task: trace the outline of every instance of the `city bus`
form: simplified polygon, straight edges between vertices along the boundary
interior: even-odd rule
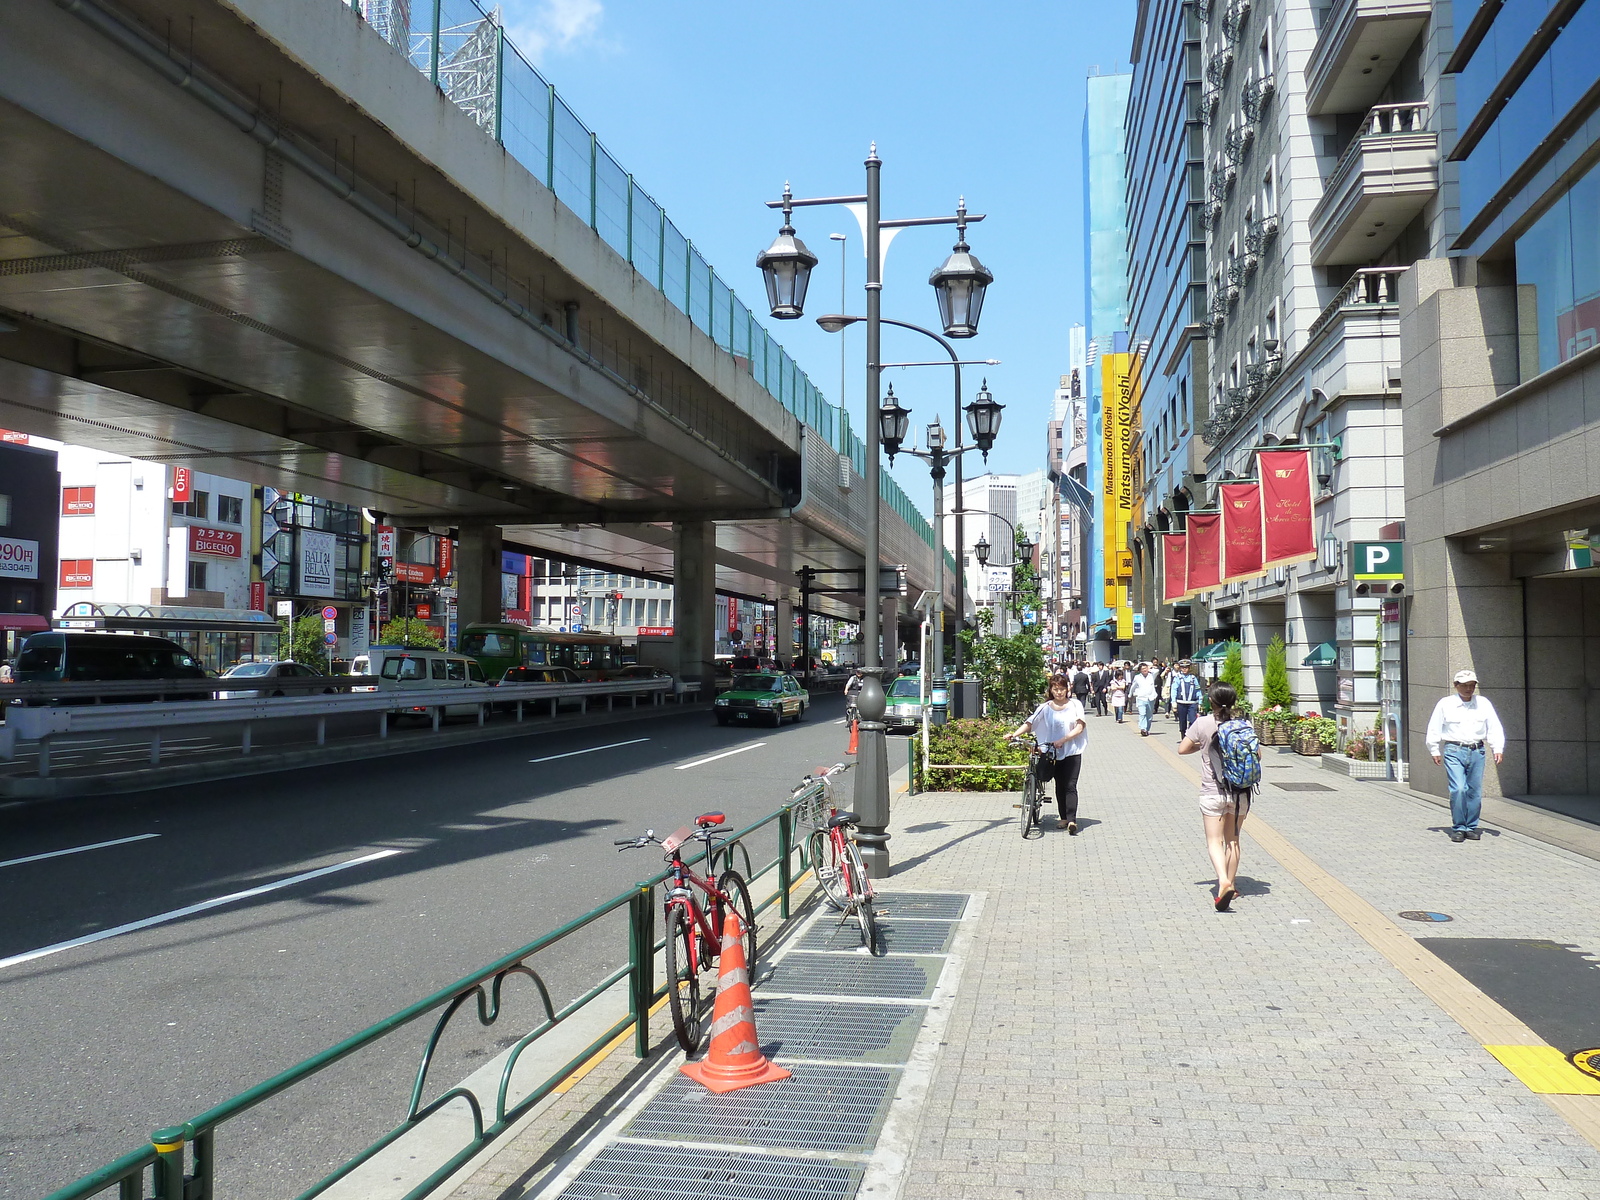
[[[488,679],[500,680],[508,668],[520,666],[568,666],[586,680],[602,679],[623,665],[621,637],[597,632],[566,633],[546,628],[533,628],[513,623],[474,623],[466,626],[459,636],[459,652],[478,661]]]

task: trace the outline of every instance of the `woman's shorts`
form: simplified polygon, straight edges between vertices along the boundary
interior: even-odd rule
[[[1200,794],[1199,799],[1200,809],[1204,815],[1218,817],[1234,814],[1237,810],[1235,801],[1231,798],[1222,796],[1218,794]],[[1247,801],[1243,809],[1247,814],[1249,807]]]

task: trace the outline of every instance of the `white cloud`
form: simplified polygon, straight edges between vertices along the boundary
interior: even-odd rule
[[[602,0],[533,0],[531,14],[529,0],[512,0],[506,18],[507,35],[535,65],[541,62],[552,52],[562,52],[597,36],[603,16]]]

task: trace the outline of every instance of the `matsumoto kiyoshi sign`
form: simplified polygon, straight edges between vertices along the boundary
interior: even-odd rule
[[[0,537],[0,578],[39,579],[39,545],[37,541]]]

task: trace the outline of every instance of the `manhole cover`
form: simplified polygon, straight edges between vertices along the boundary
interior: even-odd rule
[[[757,998],[753,1005],[763,1053],[785,1059],[824,1059],[890,1064],[906,1062],[927,1009],[923,1006],[804,999],[784,997]]]
[[[1580,1070],[1592,1076],[1600,1078],[1600,1048],[1576,1051],[1571,1057],[1572,1063]]]
[[[880,916],[890,916],[943,920],[959,920],[963,917],[970,897],[964,894],[947,894],[880,892],[876,897],[875,906]]]
[[[880,921],[879,930],[885,949],[890,952],[913,953],[943,953],[949,950],[956,925],[952,922],[896,919]],[[825,912],[821,919],[799,940],[798,949],[819,951],[834,950],[859,951],[862,945],[860,929],[853,917],[840,921],[838,913]]]
[[[1271,785],[1281,790],[1296,792],[1331,792],[1336,790],[1325,784],[1310,782],[1285,782],[1279,783],[1275,782]]]
[[[678,1074],[625,1128],[622,1136],[652,1140],[724,1143],[786,1149],[829,1151],[866,1151],[874,1145],[899,1077],[899,1070],[861,1066],[837,1066],[814,1063],[795,1067],[794,1075],[778,1082],[717,1096],[687,1077]]]
[[[1402,918],[1414,921],[1423,922],[1443,923],[1452,921],[1453,917],[1442,913],[1419,910],[1407,910],[1397,914]]]
[[[898,999],[925,999],[930,997],[945,961],[941,958],[886,957],[878,958],[820,953],[793,952],[778,961],[761,985],[766,992],[836,996],[871,996]]]
[[[613,1144],[602,1151],[562,1194],[566,1197],[617,1200],[658,1200],[663,1196],[695,1197],[699,1200],[773,1200],[777,1198],[845,1200],[856,1195],[864,1169],[860,1164],[737,1150],[725,1151],[683,1149],[635,1144]]]

